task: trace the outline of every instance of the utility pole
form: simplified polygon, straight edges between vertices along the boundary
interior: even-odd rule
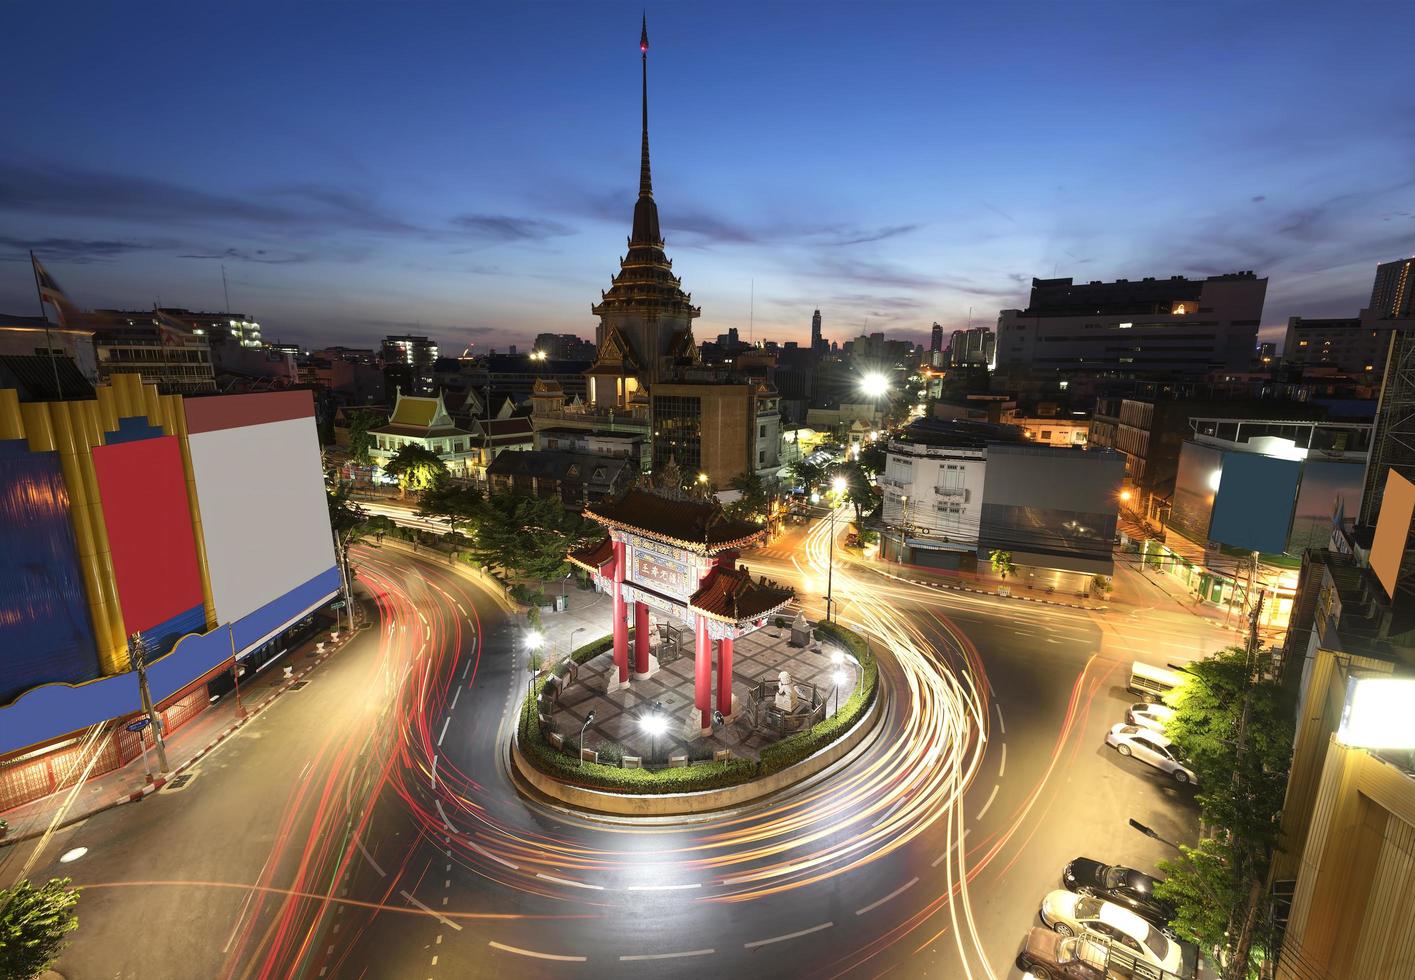
[[[344,606],[347,616],[348,629],[352,635],[354,627],[351,598],[347,570],[346,545],[340,534],[336,529],[333,533],[339,566],[343,596]]]
[[[143,709],[149,720],[153,734],[157,756],[159,773],[166,774],[169,770],[165,749],[165,743],[158,717],[152,702],[146,676],[146,642],[139,631],[129,635],[129,648],[130,658],[137,673]]]

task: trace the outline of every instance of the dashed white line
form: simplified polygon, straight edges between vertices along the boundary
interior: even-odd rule
[[[537,872],[536,877],[549,881],[572,887],[576,887],[593,890],[604,890],[602,886],[565,879]]]
[[[995,784],[986,802],[977,814],[975,818],[981,820],[994,801],[1000,788],[1000,784]]]
[[[431,773],[431,785],[433,790],[435,791],[437,786],[437,768],[438,756],[434,755],[432,760]]]
[[[701,887],[699,883],[689,883],[687,884],[649,885],[632,885],[627,887],[627,891],[663,891],[695,889]]]
[[[475,843],[468,841],[469,845],[476,851],[483,856],[513,870],[519,870],[519,866],[496,855],[486,850]]]
[[[450,713],[444,723],[444,726],[437,742],[438,746],[441,747],[449,726],[450,724]]]
[[[565,962],[586,962],[586,956],[575,956],[551,954],[528,950],[502,944],[490,940],[488,945],[493,948],[519,955],[547,960]]]
[[[772,938],[745,943],[743,947],[749,949],[790,940],[825,930],[833,926],[834,922],[827,922],[810,928]]]
[[[856,916],[865,914],[877,908],[901,894],[918,882],[919,878],[915,877],[899,888],[875,902],[860,909],[855,912]]]
[[[446,828],[451,831],[455,832],[455,828],[451,825],[443,808],[440,799],[435,799],[435,806]]]
[[[1005,741],[1001,745],[1001,753],[999,771],[999,779],[1003,778],[1005,772],[1005,768],[1007,751],[1007,747]]]
[[[450,715],[451,712],[455,710],[458,698],[460,694],[461,687],[459,685],[454,691],[454,695],[450,706],[448,710]]]
[[[703,949],[699,950],[654,954],[620,955],[619,961],[649,961],[702,956],[715,954],[715,949]]]
[[[361,838],[355,839],[358,847],[371,867],[382,877],[386,877],[386,873],[375,860],[364,844]]]
[[[462,931],[463,927],[459,924],[427,906],[410,893],[405,890],[401,890],[400,894],[411,904],[434,916],[444,924],[458,931]]]
[[[1000,704],[995,705],[1001,734],[1005,736],[1006,732],[1005,723],[1002,710]]]

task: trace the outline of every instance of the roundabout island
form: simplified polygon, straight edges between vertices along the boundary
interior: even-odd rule
[[[785,789],[839,762],[874,731],[882,698],[876,657],[865,637],[834,623],[809,623],[803,613],[785,615],[795,591],[753,574],[739,563],[741,551],[762,542],[762,526],[725,517],[720,507],[676,490],[635,488],[622,497],[590,505],[584,515],[605,527],[606,538],[568,556],[613,603],[608,633],[551,665],[534,679],[521,710],[510,759],[521,791],[583,810],[623,815],[694,814],[736,806]]]

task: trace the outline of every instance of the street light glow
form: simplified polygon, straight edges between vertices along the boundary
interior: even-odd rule
[[[537,650],[544,644],[544,636],[539,631],[531,630],[525,634],[524,639],[526,647],[530,650]]]
[[[861,392],[872,398],[880,397],[888,391],[889,381],[885,375],[879,372],[868,372],[860,380],[859,385]]]
[[[1365,677],[1354,679],[1349,683],[1341,723],[1336,735],[1337,740],[1348,746],[1362,748],[1415,749],[1415,717],[1409,709],[1415,694],[1415,679],[1405,678]]]
[[[646,734],[656,737],[665,734],[668,728],[668,719],[660,713],[652,713],[641,718],[639,722],[640,727]]]
[[[846,486],[846,481],[844,477],[836,476],[832,482],[832,488],[835,493],[838,494],[844,493]]]

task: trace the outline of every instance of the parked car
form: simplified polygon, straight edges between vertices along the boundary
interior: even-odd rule
[[[1105,980],[1108,951],[1104,945],[1086,937],[1066,937],[1049,929],[1033,927],[1016,962],[1017,966],[1036,980]]]
[[[1107,865],[1089,858],[1079,857],[1068,864],[1063,870],[1062,883],[1067,890],[1096,896],[1131,910],[1152,924],[1164,928],[1174,916],[1174,908],[1154,897],[1154,889],[1160,880],[1131,868]]]
[[[1155,926],[1128,909],[1093,895],[1083,895],[1064,890],[1056,890],[1049,893],[1042,902],[1039,915],[1044,923],[1063,936],[1081,935],[1088,933],[1096,933],[1140,959],[1162,969],[1178,974],[1185,970],[1184,957],[1179,945]]]
[[[1165,727],[1174,715],[1174,710],[1162,704],[1147,702],[1140,702],[1131,705],[1125,714],[1128,724],[1162,734],[1165,732]]]
[[[1178,755],[1170,740],[1162,734],[1122,723],[1114,725],[1106,737],[1106,743],[1116,748],[1121,756],[1132,756],[1168,774],[1180,784],[1188,783],[1197,784],[1197,775]]]

